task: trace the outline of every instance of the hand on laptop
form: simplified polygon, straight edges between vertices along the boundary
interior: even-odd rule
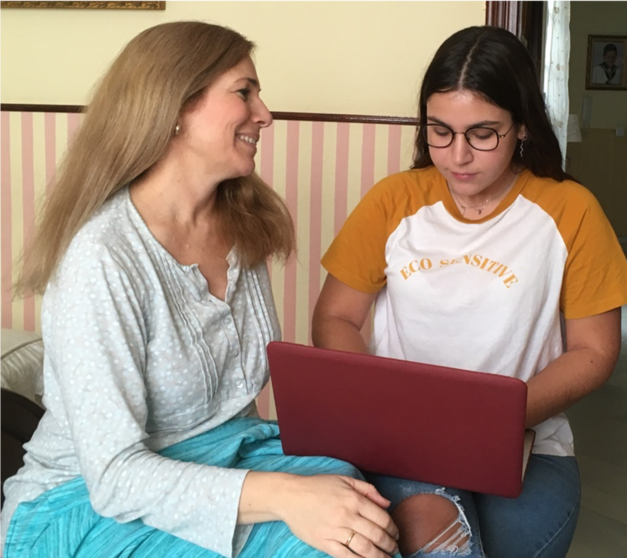
[[[291,474],[250,472],[247,476],[240,504],[240,522],[245,523],[272,519],[252,516],[248,518],[242,507],[247,499],[247,488],[252,489],[251,483],[257,485],[254,490],[258,495],[265,493],[265,507],[270,514],[284,521],[295,535],[308,544],[336,558],[353,558],[357,556],[365,558],[386,558],[391,554],[398,553],[398,529],[385,509],[391,503],[377,492],[373,485],[353,478],[337,475],[300,476]]]

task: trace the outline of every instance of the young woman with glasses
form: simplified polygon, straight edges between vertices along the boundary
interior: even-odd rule
[[[352,213],[321,262],[329,273],[313,316],[313,342],[318,346],[380,355],[516,377],[528,384],[527,426],[536,430],[535,444],[520,497],[510,499],[372,475],[368,478],[391,503],[390,512],[401,533],[399,545],[404,557],[460,555],[499,558],[564,558],[573,536],[579,508],[580,484],[571,430],[563,411],[610,378],[620,350],[620,307],[627,302],[627,263],[614,233],[596,199],[563,171],[559,143],[551,127],[532,60],[519,40],[505,29],[475,26],[455,33],[439,48],[426,72],[420,92],[418,129],[413,169],[387,177],[371,189]],[[369,349],[360,333],[374,302],[374,331]]]

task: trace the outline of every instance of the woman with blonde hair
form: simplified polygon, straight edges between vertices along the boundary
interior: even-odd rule
[[[127,45],[101,82],[49,197],[17,289],[43,293],[42,320],[46,412],[27,448],[24,467],[5,483],[6,502],[2,513],[4,558],[65,556],[112,557],[119,556],[320,556],[381,558],[396,551],[397,530],[385,508],[389,503],[351,465],[327,458],[288,458],[282,453],[276,425],[258,418],[254,401],[269,378],[265,345],[280,336],[266,265],[268,256],[288,257],[294,244],[292,221],[282,200],[252,172],[261,129],[270,125],[273,118],[261,100],[259,81],[250,55],[254,44],[230,29],[200,22],[172,22],[145,30]]]

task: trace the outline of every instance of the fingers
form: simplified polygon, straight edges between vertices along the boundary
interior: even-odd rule
[[[364,481],[357,479],[347,477],[356,491],[365,496],[375,503],[381,507],[385,508],[389,507],[391,502],[380,494],[373,485]]]
[[[359,556],[366,558],[389,558],[389,555],[394,552],[398,552],[396,545],[392,540],[392,547],[388,549],[375,544],[369,537],[364,536],[357,531],[347,547],[350,551]],[[389,542],[390,540],[386,534],[386,538]]]
[[[348,477],[331,475],[316,475],[309,477],[301,477],[289,478],[295,487],[280,499],[281,506],[277,515],[285,521],[295,535],[312,546],[330,554],[335,558],[354,558],[355,554],[364,558],[384,558],[390,554],[398,552],[397,544],[398,530],[392,519],[382,506],[388,506],[390,502],[383,498],[371,484]]]
[[[352,551],[364,556],[379,556],[382,551],[388,553],[398,553],[397,541],[400,535],[398,529],[391,517],[381,505],[389,506],[390,502],[378,493],[373,485],[357,479],[347,478],[354,491],[368,499],[361,502],[358,513],[347,526],[355,531],[348,531],[348,536],[354,532],[353,538],[348,541],[348,546]],[[357,550],[353,546],[357,544]]]
[[[384,550],[376,544],[369,538],[356,531],[342,530],[348,534],[345,542],[331,541],[329,545],[331,551],[331,555],[338,558],[355,558],[355,556],[366,558],[389,558],[391,554],[398,553],[398,547],[393,543],[392,547],[388,550]],[[385,535],[386,538],[390,538]]]
[[[390,515],[383,509],[377,506],[370,506],[364,505],[360,511],[360,515],[374,527],[378,527],[386,533],[389,537],[395,541],[397,541],[399,537],[399,532],[397,527]]]
[[[349,542],[348,546],[354,551],[353,543],[359,545],[365,540],[369,541],[376,547],[388,553],[388,554],[398,552],[398,547],[397,540],[384,529],[364,517],[360,517],[355,520],[352,527],[356,533]],[[357,543],[354,542],[357,538]]]
[[[366,497],[377,505],[373,506],[365,505],[360,508],[360,515],[380,528],[395,541],[399,539],[399,532],[390,515],[378,504],[377,500],[385,502],[385,507],[389,507],[390,501],[381,496],[373,485],[359,480],[350,478],[351,483],[356,491]],[[368,535],[366,531],[360,529],[361,534]]]

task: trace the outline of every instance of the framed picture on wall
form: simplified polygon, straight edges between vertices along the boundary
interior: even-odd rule
[[[627,90],[627,36],[589,35],[588,40],[586,79],[586,89],[609,90]]]

